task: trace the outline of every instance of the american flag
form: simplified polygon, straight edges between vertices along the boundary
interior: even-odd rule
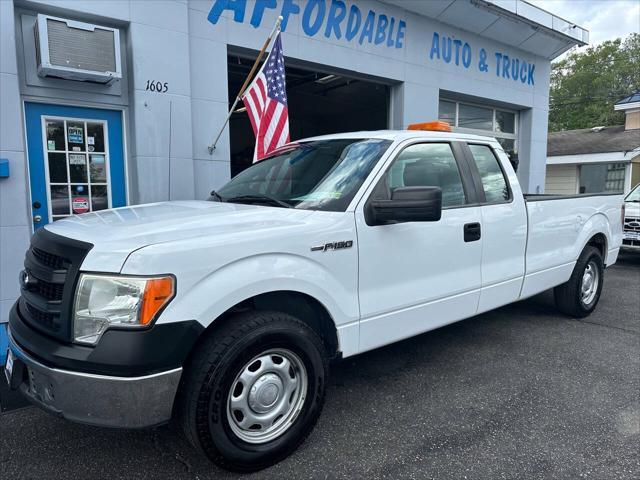
[[[266,61],[255,78],[241,97],[247,110],[256,139],[256,147],[254,153],[254,163],[264,158],[275,149],[289,142],[289,126],[286,87],[285,80],[285,69],[280,31],[275,39],[274,45]]]

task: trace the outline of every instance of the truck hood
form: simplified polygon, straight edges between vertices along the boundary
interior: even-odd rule
[[[45,228],[53,233],[95,245],[84,260],[82,269],[109,272],[119,272],[130,253],[146,246],[202,236],[224,235],[245,232],[249,235],[259,237],[261,231],[303,224],[303,220],[314,212],[306,210],[202,201],[174,201],[120,208],[68,217],[48,225]]]

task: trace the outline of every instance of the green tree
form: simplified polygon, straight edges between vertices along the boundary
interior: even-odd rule
[[[549,130],[554,131],[587,128],[598,126],[620,125],[624,123],[624,113],[614,111],[614,103],[640,88],[640,33],[633,33],[623,40],[619,39],[604,42],[580,52],[572,52],[562,60],[552,64],[550,96]]]

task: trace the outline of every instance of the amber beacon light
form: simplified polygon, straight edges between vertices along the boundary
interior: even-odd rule
[[[448,132],[452,132],[451,126],[448,122],[440,121],[433,121],[431,122],[427,122],[411,124],[408,126],[408,130],[434,131]]]

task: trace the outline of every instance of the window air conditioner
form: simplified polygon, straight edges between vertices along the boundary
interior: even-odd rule
[[[88,81],[107,84],[122,78],[119,31],[118,29],[100,26],[46,15],[38,14],[35,28],[36,46],[36,52],[39,76],[50,76],[79,81]]]

